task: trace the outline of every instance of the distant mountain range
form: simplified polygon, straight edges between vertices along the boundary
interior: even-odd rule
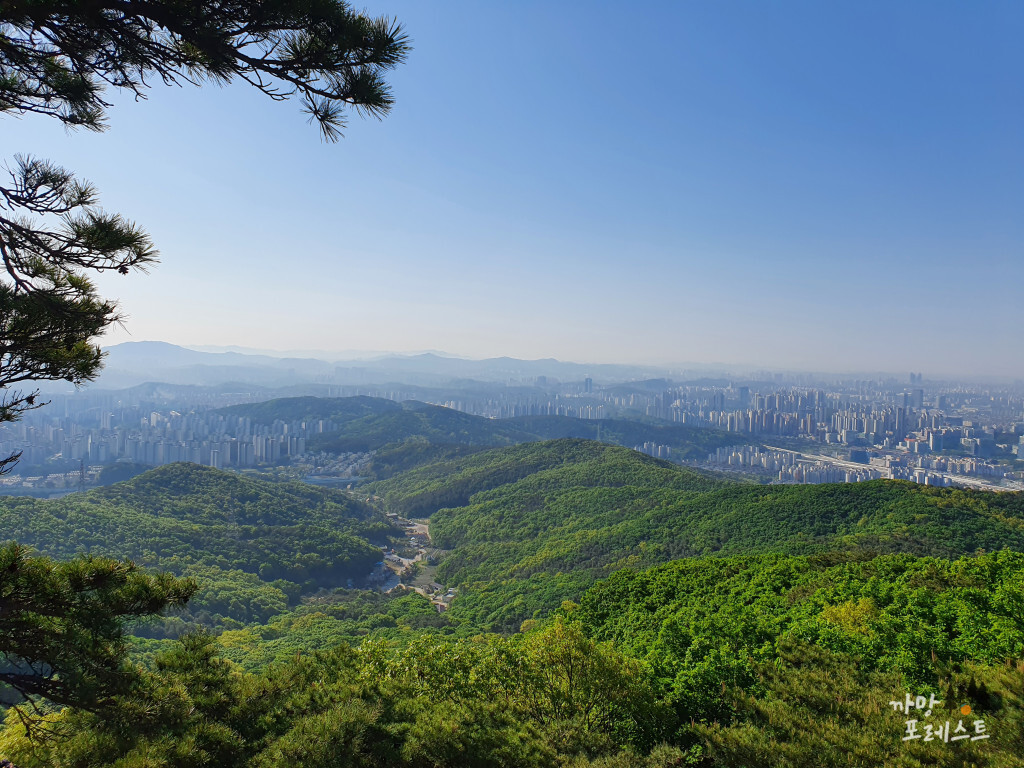
[[[473,360],[430,352],[406,356],[393,354],[363,359],[332,360],[306,357],[284,357],[235,351],[202,351],[157,341],[119,343],[106,349],[105,368],[94,388],[119,389],[155,381],[176,384],[216,385],[228,382],[242,382],[264,386],[281,386],[298,383],[330,381],[338,385],[361,385],[397,382],[422,386],[434,386],[467,379],[485,382],[532,384],[540,377],[563,381],[580,381],[589,376],[598,381],[609,382],[666,376],[667,370],[653,367],[602,364],[594,365],[559,361],[554,359],[524,360],[507,357]]]

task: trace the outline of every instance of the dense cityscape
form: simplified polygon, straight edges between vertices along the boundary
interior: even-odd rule
[[[701,463],[712,469],[743,472],[766,482],[791,483],[854,482],[879,478],[903,479],[930,485],[958,485],[1007,490],[1024,488],[1024,394],[1021,387],[926,381],[920,373],[906,379],[810,381],[809,377],[762,374],[745,380],[705,379],[677,384],[664,379],[627,382],[563,381],[544,376],[505,383],[452,384],[450,389],[395,385],[368,387],[329,383],[308,385],[304,392],[335,397],[366,395],[398,401],[418,400],[485,417],[558,416],[585,419],[627,419],[724,431],[744,438],[731,448],[720,448]],[[103,467],[119,463],[153,466],[184,461],[220,468],[265,468],[298,463],[325,464],[306,450],[307,439],[337,429],[331,420],[258,422],[217,412],[222,406],[271,399],[275,391],[253,387],[237,392],[150,385],[122,391],[84,391],[52,397],[50,404],[0,429],[0,454],[21,453],[21,467],[2,479],[4,491],[58,494],[96,483]],[[676,460],[668,446],[651,442],[627,446],[659,458]],[[352,465],[346,457],[333,468]]]

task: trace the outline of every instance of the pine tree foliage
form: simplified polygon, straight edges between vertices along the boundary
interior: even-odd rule
[[[394,102],[384,74],[403,62],[410,48],[401,26],[387,17],[371,18],[336,0],[218,0],[200,3],[177,0],[133,0],[94,2],[11,0],[0,10],[0,110],[20,114],[34,113],[57,118],[66,125],[97,130],[104,128],[107,85],[128,90],[142,98],[153,79],[167,84],[212,82],[225,83],[239,77],[277,101],[297,96],[328,139],[339,139],[346,106],[363,114],[380,117],[388,112]]]
[[[131,563],[86,555],[61,564],[47,558],[30,556],[26,548],[13,543],[0,548],[0,683],[8,688],[4,697],[32,705],[40,696],[52,703],[94,710],[109,702],[111,697],[126,690],[132,678],[125,660],[124,620],[157,612],[168,606],[184,604],[197,588],[191,580],[177,579],[165,574],[146,574]]]
[[[132,269],[143,269],[154,261],[157,254],[148,236],[133,223],[99,208],[96,190],[60,166],[20,155],[9,170],[9,186],[0,186],[0,255],[8,278],[0,283],[0,387],[4,388],[0,408],[0,422],[14,421],[25,411],[42,405],[37,392],[19,392],[9,388],[31,381],[66,380],[78,385],[94,377],[100,366],[101,352],[90,341],[120,319],[115,302],[99,297],[87,273],[113,271],[125,274]],[[17,459],[17,455],[0,460],[0,471]]]

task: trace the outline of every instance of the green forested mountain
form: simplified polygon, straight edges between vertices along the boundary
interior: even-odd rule
[[[421,466],[459,457],[468,456],[481,451],[487,450],[487,446],[458,444],[432,443],[425,437],[416,436],[399,443],[391,443],[376,451],[372,457],[366,470],[368,477],[378,480],[387,479]]]
[[[575,599],[594,581],[624,567],[644,567],[684,557],[765,552],[804,554],[829,551],[903,552],[951,557],[1007,547],[1024,550],[1024,494],[996,494],[927,487],[905,482],[877,481],[860,484],[805,486],[765,486],[738,484],[706,476],[617,447],[585,441],[566,440],[517,446],[424,466],[372,486],[388,507],[409,514],[431,514],[431,534],[435,545],[450,552],[438,569],[439,579],[463,590],[451,614],[471,625],[509,632],[536,612],[553,609],[564,599]]]
[[[709,428],[700,428],[685,425],[623,419],[581,419],[562,416],[526,416],[508,419],[509,423],[544,440],[571,438],[597,440],[630,448],[650,442],[669,446],[673,459],[703,460],[716,448],[734,444],[736,440],[736,435]]]
[[[220,413],[226,416],[246,417],[257,423],[270,424],[276,420],[291,421],[306,421],[331,420],[338,424],[343,425],[370,416],[386,413],[400,409],[400,404],[387,399],[363,396],[336,398],[325,398],[310,396],[280,398],[258,403],[252,403],[230,406],[220,409]]]
[[[413,401],[397,402],[385,399],[359,396],[344,398],[325,398],[307,397],[278,399],[262,403],[233,406],[220,410],[222,414],[247,417],[258,423],[269,424],[276,420],[332,420],[338,430],[317,435],[308,441],[309,450],[337,453],[369,451],[415,439],[439,445],[497,446],[537,439],[535,435],[518,429],[507,421],[489,419],[438,406]]]
[[[222,618],[240,622],[266,619],[282,611],[298,594],[324,587],[345,586],[349,579],[363,579],[381,557],[380,545],[399,532],[381,514],[341,493],[298,483],[274,483],[193,464],[171,464],[152,470],[124,483],[52,500],[11,497],[0,498],[0,537],[34,547],[41,553],[63,559],[85,552],[133,560],[142,565],[197,577],[203,587],[190,603],[190,613],[205,623],[216,623]]]
[[[340,432],[318,435],[310,440],[309,449],[336,452],[369,451],[416,436],[435,444],[455,444],[484,446],[507,445],[536,438],[502,421],[489,419],[442,407],[408,401],[400,404],[399,408],[348,423]]]
[[[559,440],[524,444],[426,464],[407,471],[391,479],[369,485],[368,490],[383,497],[386,510],[413,516],[429,516],[441,508],[467,505],[474,494],[502,487],[542,472],[555,471],[553,475],[534,477],[533,483],[542,483],[545,477],[551,479],[550,487],[582,484],[608,486],[631,485],[697,490],[706,490],[723,486],[726,482],[621,448],[583,440]]]

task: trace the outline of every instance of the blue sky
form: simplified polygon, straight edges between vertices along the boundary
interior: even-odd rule
[[[73,168],[100,188],[103,203],[149,229],[163,258],[152,274],[100,279],[104,293],[119,298],[130,319],[106,341],[146,340],[288,349],[442,350],[469,356],[553,357],[584,362],[718,362],[807,369],[1024,375],[1024,215],[1024,5],[1019,3],[865,2],[482,3],[373,1],[367,9],[399,18],[413,39],[414,51],[392,78],[397,106],[383,122],[353,117],[342,142],[324,145],[294,103],[276,104],[245,85],[153,89],[145,103],[117,97],[105,134],[71,133],[42,117],[2,118],[3,157],[27,151]]]

